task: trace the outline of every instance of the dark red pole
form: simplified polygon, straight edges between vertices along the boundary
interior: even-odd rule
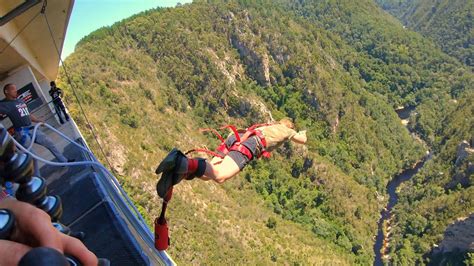
[[[165,216],[167,205],[170,200],[172,196],[173,187],[171,187],[166,194],[164,200],[163,198],[163,203],[161,213],[159,217],[160,218],[155,219],[154,228],[155,226],[155,248],[160,251],[166,250],[168,247],[170,243],[167,222]]]

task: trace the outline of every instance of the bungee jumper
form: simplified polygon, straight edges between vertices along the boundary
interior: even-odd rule
[[[203,158],[189,158],[183,153],[175,148],[165,157],[156,169],[156,174],[162,174],[157,186],[158,195],[162,198],[164,198],[169,189],[184,179],[191,180],[197,177],[205,181],[212,180],[218,183],[222,183],[228,180],[237,174],[252,160],[262,156],[269,157],[271,152],[288,140],[301,144],[305,144],[307,139],[305,130],[297,132],[293,123],[290,119],[285,118],[274,124],[257,124],[250,127],[245,130],[238,130],[233,126],[226,126],[223,128],[230,128],[233,132],[224,140],[215,130],[209,129],[205,129],[204,131],[212,130],[221,140],[221,144],[215,152],[199,149],[192,150],[189,152],[200,151],[207,152],[215,156],[210,162]]]
[[[237,130],[235,126],[229,125],[222,127],[231,129],[232,133],[225,139],[214,129],[201,129],[201,131],[212,131],[222,141],[215,152],[204,149],[193,149],[185,154],[175,148],[162,160],[156,170],[156,174],[161,174],[161,178],[157,184],[157,193],[163,200],[163,204],[161,214],[155,221],[155,247],[159,250],[166,250],[170,242],[168,234],[168,228],[165,216],[166,209],[168,204],[171,199],[174,185],[178,184],[182,179],[191,180],[197,177],[205,181],[212,180],[218,183],[223,183],[239,173],[252,159],[263,157],[270,157],[270,153],[281,145],[286,141],[290,140],[299,144],[305,144],[307,140],[306,134],[306,130],[297,132],[293,123],[290,119],[285,118],[276,123],[268,124],[256,124],[251,126],[245,130]],[[214,156],[210,162],[203,158],[188,158],[186,155],[192,152],[205,152]]]
[[[161,174],[161,177],[156,186],[156,190],[158,194],[163,200],[160,217],[155,220],[155,247],[159,250],[166,250],[170,244],[170,240],[168,234],[168,226],[165,216],[166,208],[173,194],[173,187],[184,179],[191,180],[197,177],[205,181],[212,180],[220,184],[230,179],[239,173],[251,160],[262,157],[270,157],[270,153],[281,145],[286,141],[290,140],[296,143],[302,144],[306,144],[306,130],[297,132],[293,123],[290,119],[285,118],[276,123],[270,124],[256,124],[247,128],[246,130],[237,130],[235,126],[229,124],[221,129],[228,128],[233,132],[225,139],[214,129],[201,129],[201,131],[212,131],[221,141],[215,152],[204,149],[193,149],[185,154],[175,148],[163,159],[156,170],[156,174]],[[195,158],[188,158],[186,155],[192,152],[205,152],[214,156],[211,161],[199,157]]]

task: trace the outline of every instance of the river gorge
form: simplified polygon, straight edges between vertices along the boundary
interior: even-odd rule
[[[387,254],[391,231],[391,224],[393,216],[392,211],[393,207],[397,204],[398,200],[397,189],[402,183],[412,178],[423,166],[426,161],[432,156],[429,152],[424,158],[411,167],[402,171],[387,183],[386,192],[389,197],[388,203],[384,209],[382,209],[378,223],[378,228],[374,246],[375,258],[373,266],[378,266],[383,265],[383,260],[389,258]],[[407,107],[405,108],[398,108],[396,111],[404,126],[408,124],[409,117],[415,108],[413,107]]]

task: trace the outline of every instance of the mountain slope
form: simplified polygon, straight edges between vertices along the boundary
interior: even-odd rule
[[[416,106],[416,110],[412,115],[408,126],[422,137],[431,147],[434,153],[433,158],[413,180],[405,185],[410,189],[401,189],[402,196],[400,205],[395,207],[395,224],[392,228],[394,242],[390,246],[391,262],[405,264],[422,263],[430,251],[433,244],[439,243],[445,229],[458,218],[469,216],[474,210],[472,203],[472,175],[467,168],[474,163],[473,157],[467,157],[459,167],[455,167],[456,151],[459,144],[466,140],[470,140],[474,134],[472,117],[474,113],[472,108],[473,76],[471,72],[458,64],[435,48],[431,43],[414,33],[401,28],[393,19],[381,19],[384,15],[369,0],[363,3],[346,1],[310,1],[302,3],[292,3],[291,7],[301,16],[311,19],[320,26],[337,34],[355,47],[360,54],[357,59],[348,60],[346,69],[350,70],[352,66],[369,85],[368,87],[389,95],[388,101]],[[458,179],[462,179],[462,185],[456,188],[457,193],[453,193],[453,186],[459,183]],[[425,221],[417,224],[417,235],[412,232],[414,222]],[[463,261],[462,256],[458,263]]]
[[[474,143],[474,95],[472,91],[460,98],[459,102],[453,102],[455,109],[442,123],[446,125],[439,134],[445,136],[439,149],[418,175],[401,187],[400,192],[400,202],[395,211],[396,223],[394,227],[391,251],[394,263],[411,264],[426,260],[438,265],[442,261],[456,265],[464,264],[468,257],[468,251],[463,247],[459,246],[458,253],[452,255],[450,251],[430,254],[435,244],[439,245],[445,235],[445,230],[459,219],[467,217],[474,212],[474,189],[472,185],[474,181],[474,152],[468,150]],[[471,236],[466,236],[470,241],[474,241]],[[434,255],[439,257],[433,261]],[[463,141],[468,145],[462,146]]]
[[[434,40],[442,50],[456,58],[470,67],[474,67],[474,48],[473,44],[474,34],[473,28],[474,6],[474,1],[469,1],[457,0],[453,1],[443,0],[432,1],[412,0],[397,1],[389,0],[376,0],[383,8],[402,21],[404,25]]]
[[[239,2],[198,2],[178,8],[151,10],[97,31],[82,40],[66,62],[84,105],[121,181],[150,224],[159,211],[154,189],[154,167],[173,146],[185,150],[204,145],[215,147],[217,140],[197,133],[197,129],[231,123],[243,126],[289,115],[299,127],[308,129],[309,143],[304,147],[286,144],[268,161],[254,162],[229,183],[222,186],[196,181],[179,184],[171,205],[170,217],[173,242],[169,253],[180,263],[226,264],[261,263],[320,263],[333,260],[348,264],[372,262],[372,247],[379,211],[384,204],[385,185],[391,177],[421,158],[426,148],[412,137],[402,125],[393,109],[400,104],[430,105],[434,94],[443,102],[464,94],[472,77],[462,66],[416,34],[406,32],[392,19],[370,2],[374,14],[366,25],[367,12],[349,2],[306,2],[307,6],[285,1]],[[443,134],[438,131],[439,125],[420,107],[420,119],[412,121],[424,138],[438,144]],[[79,115],[77,105],[68,97],[71,111],[85,134],[87,126]],[[384,33],[385,27],[399,34],[398,41]],[[445,117],[453,108],[438,108],[436,114]],[[453,71],[464,76],[466,80],[451,78]],[[351,23],[357,26],[349,36],[346,31]],[[318,9],[328,10],[327,17],[318,15]],[[334,15],[341,8],[347,12]]]

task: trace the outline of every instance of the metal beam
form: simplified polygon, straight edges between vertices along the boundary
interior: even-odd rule
[[[4,25],[16,17],[20,15],[26,11],[30,8],[41,2],[43,0],[25,0],[25,2],[24,2],[9,12],[5,15],[1,17],[0,18],[0,27]]]

